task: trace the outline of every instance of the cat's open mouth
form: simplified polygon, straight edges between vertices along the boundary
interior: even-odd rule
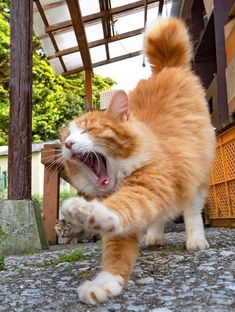
[[[82,164],[88,171],[95,180],[96,184],[100,187],[106,187],[108,186],[110,181],[108,171],[106,158],[101,154],[96,152],[97,153],[73,153],[72,155],[72,159],[79,160]]]

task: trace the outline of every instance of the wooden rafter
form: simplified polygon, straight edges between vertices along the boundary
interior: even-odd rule
[[[88,47],[91,48],[99,46],[117,41],[128,38],[138,35],[142,34],[144,30],[144,28],[140,28],[135,30],[120,34],[117,35],[109,38],[97,40],[92,42],[88,43]],[[56,52],[54,55],[48,56],[48,59],[53,59],[57,57],[66,55],[71,54],[77,52],[79,52],[79,46],[74,46],[76,47],[73,47]]]
[[[91,59],[86,36],[85,28],[82,20],[82,16],[79,3],[77,0],[66,0],[70,14],[76,37],[81,55],[82,60],[84,69],[88,70],[92,70],[92,66]]]
[[[142,51],[138,51],[126,54],[106,60],[94,63],[93,64],[93,68],[101,66],[112,63],[124,60],[130,58],[135,57],[142,54],[143,51],[141,50]],[[84,68],[83,67],[79,67],[74,69],[66,72],[62,73],[63,76],[67,76],[71,75],[76,74],[84,70]]]

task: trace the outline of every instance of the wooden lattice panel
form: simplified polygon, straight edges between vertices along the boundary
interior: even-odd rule
[[[220,148],[220,146],[217,150],[213,170],[214,183],[221,182],[223,182],[225,178],[223,167],[223,163],[222,152]]]
[[[230,193],[230,197],[231,211],[232,217],[234,217],[235,219],[235,179],[234,181],[230,181],[228,184]]]
[[[230,179],[235,179],[235,140],[230,143],[225,145],[224,148],[224,153],[226,164],[227,178]]]
[[[209,216],[213,218],[218,216],[217,212],[215,208],[216,208],[216,202],[215,200],[213,187],[212,185],[209,190],[209,193],[207,201],[207,210],[208,210],[207,212]]]
[[[217,205],[218,209],[218,216],[221,217],[228,217],[229,215],[229,208],[228,199],[226,193],[226,187],[225,183],[221,183],[221,184],[216,185],[215,189]]]
[[[217,148],[215,160],[212,168],[211,175],[209,181],[210,187],[209,194],[207,202],[207,213],[209,220],[217,221],[216,225],[220,219],[221,221],[221,225],[224,224],[222,220],[232,220],[232,218],[235,218],[235,126],[217,137]]]

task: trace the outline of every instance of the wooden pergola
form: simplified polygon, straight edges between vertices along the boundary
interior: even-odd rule
[[[142,52],[142,34],[149,14],[154,12],[155,16],[162,13],[165,0],[120,1],[125,5],[118,6],[118,1],[105,0],[81,1],[74,0],[58,1],[51,1],[35,0],[35,5],[33,10],[35,22],[34,27],[50,62],[55,72],[66,76],[85,71],[86,93],[85,101],[87,110],[92,110],[92,98],[91,81],[93,72],[93,68],[140,55]],[[113,44],[119,42],[119,47],[134,37],[138,37],[139,47],[138,51],[134,46],[128,54],[119,48],[118,54],[112,51],[118,46]],[[129,18],[136,16],[136,26],[125,26],[130,31],[118,32],[116,24],[121,23]],[[112,7],[113,2],[116,6]]]
[[[156,16],[162,13],[164,4],[168,4],[168,0],[152,0],[126,1],[126,4],[119,6],[118,1],[108,0],[79,1],[75,0],[23,0],[11,0],[11,45],[10,68],[10,108],[8,173],[9,179],[8,200],[31,200],[31,156],[32,135],[31,131],[32,115],[32,40],[33,26],[40,40],[48,58],[55,72],[66,76],[85,71],[85,78],[86,94],[85,98],[86,110],[92,110],[92,82],[93,68],[136,56],[142,54],[142,34],[149,14]],[[124,42],[135,37],[141,42],[140,49],[132,50],[127,53],[122,52],[118,55],[112,55],[115,48],[114,44],[118,43],[122,46]],[[127,31],[117,31],[116,23],[130,19],[136,16],[137,26],[131,30],[127,22],[124,27]],[[88,39],[89,28],[94,32],[96,28],[103,30],[96,40],[92,40],[91,31]],[[90,14],[86,14],[85,9],[79,5],[89,3],[88,10],[92,9]],[[95,3],[97,11],[92,10]],[[66,37],[73,38],[70,42]]]

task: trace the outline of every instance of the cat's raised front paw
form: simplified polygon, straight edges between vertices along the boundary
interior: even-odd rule
[[[199,238],[201,239],[196,238],[194,239],[188,239],[186,243],[186,246],[187,250],[202,250],[207,249],[209,248],[209,244],[205,238]]]
[[[62,206],[62,213],[65,219],[70,222],[78,226],[78,225],[89,231],[95,231],[100,232],[105,234],[109,233],[110,234],[117,234],[123,231],[122,229],[119,217],[115,213],[111,211],[102,204],[95,200],[89,202],[82,198],[76,197],[78,198],[72,198],[65,201]]]
[[[98,303],[104,302],[111,298],[118,296],[121,292],[123,288],[124,284],[124,279],[119,275],[114,275],[109,272],[102,272],[92,281],[88,281],[81,285],[78,289],[78,293],[80,301],[87,304],[91,304],[94,305]]]

